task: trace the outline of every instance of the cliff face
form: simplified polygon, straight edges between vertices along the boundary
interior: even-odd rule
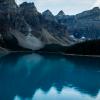
[[[55,17],[50,10],[47,10],[43,12],[42,15],[45,19],[46,20],[52,21],[53,22],[57,22],[56,18]]]
[[[18,33],[21,32],[19,33],[26,35],[24,34],[29,34],[29,26],[26,21],[25,21],[23,16],[20,15],[20,11],[18,10],[18,6],[16,4],[14,0],[2,0],[4,1],[0,1],[0,45],[4,47],[5,48],[11,49],[14,50],[18,50],[22,48],[22,44],[21,46],[18,40],[15,36],[16,31],[18,31]],[[28,48],[31,49],[33,48]]]
[[[42,48],[46,45],[51,45],[53,44],[63,46],[68,46],[84,40],[92,39],[96,39],[100,38],[100,9],[97,7],[94,8],[90,10],[83,12],[79,14],[70,16],[66,15],[65,14],[63,11],[61,11],[55,16],[48,10],[44,11],[42,14],[38,12],[34,4],[35,3],[29,3],[25,2],[18,6],[17,5],[15,2],[15,0],[0,0],[0,46],[12,50],[20,50],[24,48],[24,49],[37,50]]]
[[[67,41],[68,33],[66,27],[65,27],[58,23],[56,19],[50,11],[48,10],[44,12],[42,13],[44,14],[39,13],[36,8],[34,4],[35,3],[28,3],[24,2],[26,3],[21,4],[19,10],[20,8],[20,12],[23,17],[24,15],[24,18],[26,21],[30,26],[32,30],[31,31],[32,35],[33,35],[38,38],[45,44],[55,44],[66,45],[66,46],[70,44],[72,42]],[[66,38],[66,39],[63,38],[67,37]]]
[[[60,34],[64,34],[64,38],[66,35],[66,39],[67,37],[67,30],[63,26],[58,23],[54,21],[54,22],[51,21],[46,19],[43,15],[38,12],[34,4],[35,3],[27,3],[25,2],[19,6],[18,7],[14,0],[0,0],[0,45],[4,47],[5,48],[16,50],[20,50],[20,48],[24,48],[28,49],[35,50],[42,48],[45,44],[52,44],[69,45],[70,43],[70,41],[67,42],[67,40],[59,37],[58,33]]]

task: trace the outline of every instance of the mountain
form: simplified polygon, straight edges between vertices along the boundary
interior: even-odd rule
[[[62,10],[56,15],[59,16],[65,16],[65,14]]]
[[[42,13],[42,14],[46,21],[47,20],[57,22],[56,18],[55,17],[50,10],[47,10]]]
[[[67,26],[68,32],[73,35],[77,38],[85,37],[87,40],[90,39],[100,39],[100,8],[96,7],[90,10],[88,10],[78,14],[69,16],[67,15],[63,15],[62,13],[62,17],[58,16],[59,15],[59,13],[56,17],[59,22],[60,23],[66,26]]]
[[[53,14],[48,10],[42,13],[42,14],[38,12],[34,4],[35,3],[27,3],[25,2],[21,4],[19,8],[20,10],[21,15],[25,17],[24,18],[29,25],[30,25],[31,29],[31,31],[32,35],[33,35],[39,39],[45,44],[55,44],[66,45],[66,46],[72,43],[69,39],[66,39],[69,37],[66,26],[64,26],[59,23],[55,20],[57,18],[54,18]]]
[[[29,3],[25,2],[18,6],[15,2],[15,0],[0,0],[0,46],[4,48],[6,48],[10,50],[25,50],[23,49],[37,50],[44,47],[47,44],[57,44],[65,46],[67,46],[73,43],[70,38],[68,33],[67,30],[66,26],[64,26],[59,23],[58,22],[52,13],[48,10],[44,12],[42,13],[44,14],[39,13],[36,8],[34,4],[35,3]]]
[[[58,22],[66,17],[65,13],[61,10],[56,16],[56,18]]]
[[[52,49],[52,45],[56,47],[59,46],[67,48],[66,46],[74,45],[74,44],[85,41],[85,40],[96,39],[100,38],[100,9],[97,7],[94,8],[90,10],[82,12],[82,13],[75,15],[70,15],[72,16],[67,15],[61,10],[56,16],[52,14],[53,13],[49,10],[47,10],[42,13],[38,12],[37,8],[36,8],[34,3],[29,3],[25,2],[18,6],[15,1],[16,0],[0,0],[0,47],[9,50],[19,51],[22,50],[39,50],[47,46],[50,46]]]
[[[28,39],[29,34],[31,34],[30,31],[31,29],[29,25],[24,18],[25,17],[21,15],[20,12],[19,8],[15,2],[14,0],[2,0],[4,1],[0,1],[0,44],[3,48],[7,48],[9,51],[9,49],[12,50],[24,50],[24,48],[27,49],[32,49],[30,50],[38,49],[43,46],[39,45],[42,44],[40,40],[39,40],[33,36],[31,36],[31,39]],[[33,43],[35,38],[36,41],[34,45]],[[37,46],[36,44],[37,42]]]

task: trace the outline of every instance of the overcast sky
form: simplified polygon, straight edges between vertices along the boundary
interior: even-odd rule
[[[42,12],[48,9],[52,11],[54,13],[52,14],[56,14],[61,10],[63,10],[66,14],[70,15],[79,13],[85,10],[91,9],[91,8],[95,6],[99,6],[100,8],[100,0],[17,0],[15,1],[19,4],[25,1],[30,2],[34,2],[38,10],[38,11]]]

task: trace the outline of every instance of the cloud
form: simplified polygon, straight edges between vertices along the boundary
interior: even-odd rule
[[[61,10],[62,10],[67,14],[75,14],[81,12],[85,10],[87,10],[93,7],[95,3],[95,0],[16,0],[18,4],[19,4],[24,1],[30,2],[34,2],[37,8],[40,12],[44,12],[42,11],[49,9],[50,10],[55,14],[56,14]]]
[[[94,3],[93,7],[97,7],[96,6],[100,7],[100,0],[98,0]]]
[[[35,3],[39,11],[43,11],[47,9],[49,9],[55,14],[56,14],[61,10],[62,10],[67,14],[75,14],[83,11],[86,10],[90,9],[94,4],[95,2],[95,0],[82,0],[84,1],[80,0],[35,0]]]

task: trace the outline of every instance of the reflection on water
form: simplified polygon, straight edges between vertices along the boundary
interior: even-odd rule
[[[0,58],[0,100],[57,100],[100,100],[100,91],[99,93],[100,85],[100,58],[79,57],[74,57],[57,55],[45,54],[39,54],[31,53],[33,54],[17,53],[13,53],[15,54],[10,54],[6,56]]]

